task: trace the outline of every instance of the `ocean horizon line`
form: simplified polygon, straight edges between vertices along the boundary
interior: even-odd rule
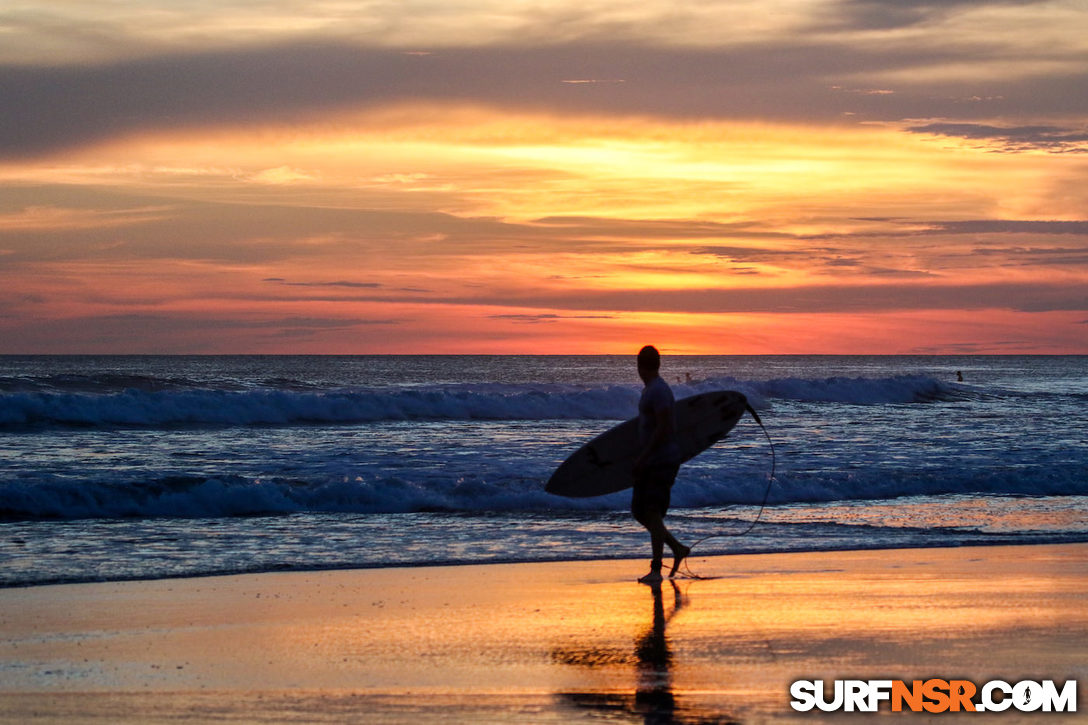
[[[507,357],[538,358],[618,358],[635,357],[637,350],[630,353],[459,353],[453,352],[419,353],[315,353],[207,352],[130,352],[0,353],[0,358],[74,358],[137,357],[236,358],[244,357],[261,358],[311,357],[316,358],[406,358],[410,357],[489,358]],[[735,358],[742,359],[765,358],[991,358],[1081,358],[1088,357],[1088,353],[981,353],[977,352],[917,353],[671,353],[662,347],[663,357],[676,358]]]

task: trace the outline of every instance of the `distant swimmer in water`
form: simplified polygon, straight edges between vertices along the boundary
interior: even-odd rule
[[[638,353],[637,364],[638,373],[645,386],[639,402],[638,428],[640,452],[634,464],[634,483],[631,506],[632,516],[650,532],[652,556],[650,572],[638,580],[643,583],[652,584],[661,582],[663,578],[661,573],[664,544],[668,544],[673,554],[673,564],[669,577],[674,576],[681,562],[690,553],[690,549],[678,541],[665,526],[664,519],[670,504],[671,490],[680,466],[682,452],[676,439],[675,400],[669,385],[660,376],[660,353],[652,346],[646,346]]]
[[[957,371],[957,381],[960,382],[964,382],[964,378],[962,372],[963,371]]]

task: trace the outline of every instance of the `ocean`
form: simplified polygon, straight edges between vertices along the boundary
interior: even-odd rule
[[[542,486],[558,464],[586,440],[634,414],[641,387],[632,356],[3,356],[0,366],[0,586],[198,576],[230,573],[497,562],[649,557],[648,536],[628,514],[629,492],[579,501],[545,494]],[[746,416],[728,438],[681,468],[667,523],[680,540],[699,543],[691,561],[710,554],[1088,541],[1088,356],[667,356],[661,372],[679,397],[726,388],[744,393],[762,417],[771,440]]]

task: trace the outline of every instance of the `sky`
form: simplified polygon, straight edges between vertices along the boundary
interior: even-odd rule
[[[1082,0],[577,0],[102,0],[7,0],[0,8],[0,353],[632,353],[648,342],[671,354],[1088,354],[1088,5]]]

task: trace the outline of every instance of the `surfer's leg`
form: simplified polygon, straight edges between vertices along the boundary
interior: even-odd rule
[[[670,534],[669,538],[671,541],[667,540],[673,553],[674,558],[672,567],[669,574],[670,578],[675,577],[680,565],[683,561],[690,553],[691,549],[678,541]]]
[[[662,516],[656,512],[651,512],[645,521],[639,520],[651,534],[652,559],[651,566],[651,575],[656,573],[660,576],[662,566],[664,545],[668,543],[673,555],[673,563],[668,576],[672,579],[676,574],[680,565],[690,552],[690,548],[678,541],[666,527]]]
[[[664,544],[668,545],[673,555],[673,564],[669,574],[670,579],[675,575],[681,563],[690,553],[690,549],[675,538],[665,525],[663,516],[655,512],[656,516],[651,521],[651,525],[643,524],[651,532],[654,560],[659,570],[661,565]]]
[[[661,574],[664,546],[668,544],[674,556],[674,562],[670,576],[674,575],[680,563],[690,550],[678,541],[665,526],[664,521],[671,500],[671,486],[675,478],[678,467],[666,466],[647,469],[636,479],[632,499],[632,513],[636,520],[650,532],[652,557],[650,573],[638,580],[645,583],[661,581]]]
[[[645,481],[640,481],[636,483],[632,499],[631,511],[633,516],[650,534],[652,558],[650,572],[638,581],[645,583],[661,582],[661,574],[663,551],[667,531],[664,526],[662,513],[652,487]]]
[[[659,483],[661,514],[661,528],[663,532],[663,542],[667,544],[671,550],[674,558],[672,567],[669,574],[670,578],[674,577],[681,563],[690,553],[690,549],[677,540],[664,525],[664,518],[671,502],[671,490],[680,466],[665,466],[660,471]]]
[[[662,567],[663,549],[668,532],[664,525],[660,512],[652,505],[641,505],[645,502],[633,503],[632,510],[633,517],[650,533],[652,558],[651,563],[651,574],[655,572],[659,573]]]

